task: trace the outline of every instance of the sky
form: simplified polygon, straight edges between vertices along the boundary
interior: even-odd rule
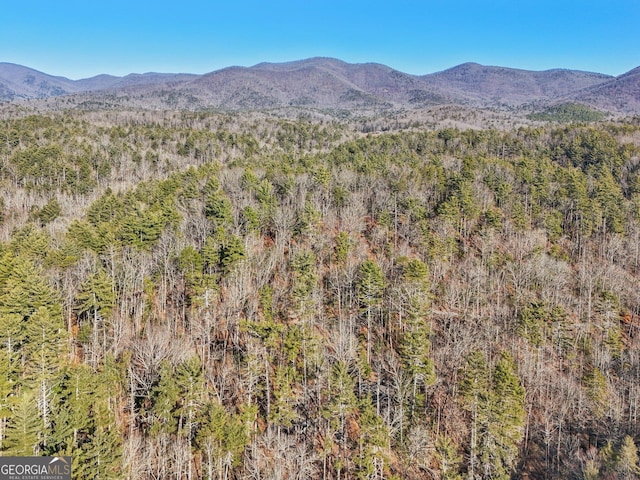
[[[535,70],[565,68],[619,75],[640,65],[640,0],[422,0],[354,0],[237,0],[233,1],[201,0],[157,1],[137,0],[34,0],[30,1],[2,0],[0,11],[0,61],[20,64],[51,74],[77,79],[104,73],[120,76],[135,72],[205,73],[232,65],[248,66],[263,62],[283,62],[319,56],[334,57],[352,63],[377,62],[414,75],[432,73],[466,62]]]

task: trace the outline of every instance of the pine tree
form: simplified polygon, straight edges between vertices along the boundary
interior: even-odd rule
[[[10,351],[2,345],[0,345],[0,452],[4,451],[4,440],[6,433],[7,426],[13,404],[15,400],[12,391],[16,380],[13,365],[14,360]],[[0,329],[2,323],[0,317]]]
[[[428,269],[422,261],[415,259],[407,262],[403,276],[402,295],[405,299],[406,318],[404,320],[404,330],[400,338],[399,352],[404,365],[412,380],[411,418],[414,414],[416,405],[426,398],[424,389],[435,381],[435,371],[430,355],[430,329],[426,319],[428,304]],[[419,394],[419,387],[424,390]]]
[[[615,469],[620,479],[632,479],[637,478],[640,473],[640,468],[638,465],[638,451],[633,439],[630,435],[626,435],[623,439],[616,455],[615,465]]]
[[[42,446],[41,442],[43,430],[36,400],[34,393],[28,390],[24,390],[15,401],[7,427],[4,443],[5,449],[3,453],[7,455],[24,456],[40,455]]]
[[[471,478],[506,479],[510,478],[517,461],[525,417],[524,400],[525,392],[515,371],[515,365],[511,356],[503,352],[492,373],[488,367],[484,354],[477,351],[467,356],[467,364],[460,390],[464,401],[463,405],[471,414],[471,430],[469,474]]]
[[[204,381],[201,364],[197,356],[179,364],[175,369],[166,361],[161,364],[159,384],[152,390],[152,398],[153,404],[151,408],[152,419],[151,434],[165,434],[186,437],[189,441],[193,440],[197,427],[197,420],[204,403]]]
[[[209,193],[205,201],[204,210],[205,216],[214,224],[214,228],[219,228],[228,226],[233,223],[233,214],[231,202],[229,200],[221,191]]]
[[[239,261],[246,257],[246,253],[242,239],[234,235],[229,235],[220,246],[219,251],[219,263],[221,270],[224,274],[228,274]]]
[[[229,414],[221,404],[209,403],[203,407],[199,422],[200,426],[196,438],[196,444],[204,457],[204,465],[205,479],[210,480],[217,478],[227,478],[231,468],[237,466],[241,463],[243,451],[249,440],[246,423],[240,416]]]
[[[25,332],[25,344],[23,351],[30,361],[26,365],[25,374],[30,384],[37,388],[37,404],[41,419],[42,445],[46,448],[48,440],[48,435],[51,424],[51,405],[53,384],[63,364],[66,347],[66,334],[60,317],[53,317],[47,307],[39,307],[37,311],[32,315],[26,325]]]
[[[511,356],[503,352],[499,361],[496,365],[493,372],[493,389],[490,407],[491,414],[483,456],[485,464],[491,467],[491,478],[498,478],[509,479],[516,466],[519,450],[519,445],[523,437],[525,414],[524,402],[525,392],[515,371],[515,365]]]
[[[371,357],[371,342],[373,323],[376,311],[382,303],[382,299],[385,286],[385,282],[383,273],[379,266],[373,261],[368,259],[360,266],[359,275],[359,280],[357,289],[358,295],[358,300],[362,311],[365,316],[367,325],[366,339],[367,349],[367,361],[369,364]]]
[[[76,310],[80,323],[80,340],[90,345],[89,351],[90,355],[89,361],[95,368],[107,349],[106,338],[108,333],[107,322],[116,301],[113,280],[103,269],[99,269],[91,274],[81,286],[76,299]]]
[[[462,477],[459,472],[460,466],[462,462],[462,458],[457,449],[453,441],[447,436],[440,436],[436,442],[435,448],[436,446],[437,457],[439,461],[443,480],[462,480]]]
[[[358,405],[357,398],[354,392],[354,388],[355,384],[353,379],[349,374],[347,366],[344,362],[338,361],[331,368],[330,380],[326,390],[327,400],[322,415],[327,421],[327,431],[325,439],[326,446],[333,445],[335,441],[338,446],[338,454],[334,464],[335,468],[340,472],[344,468],[347,454],[346,431],[347,420],[356,412]]]
[[[40,267],[34,263],[35,258],[29,258],[25,252],[14,256],[5,255],[0,261],[0,317],[4,327],[3,344],[0,348],[5,349],[9,359],[15,358],[9,371],[9,378],[13,377],[16,383],[31,391],[36,403],[40,425],[38,432],[39,447],[46,447],[49,427],[51,422],[51,402],[53,382],[64,362],[67,336],[62,318],[61,307],[55,292],[47,282]],[[21,249],[21,242],[17,242],[13,248]]]
[[[388,460],[386,453],[386,448],[389,443],[389,432],[387,427],[381,417],[377,414],[373,405],[370,399],[366,398],[359,403],[359,434],[357,439],[358,447],[358,453],[355,458],[356,478],[366,479],[373,478],[382,478],[384,471],[384,465]]]
[[[488,429],[489,416],[488,407],[490,403],[491,383],[489,369],[484,354],[479,351],[475,351],[467,356],[462,382],[460,386],[460,393],[463,399],[463,407],[470,412],[471,418],[469,449],[469,475],[470,479],[481,478],[480,459],[482,452],[482,434]]]
[[[293,388],[292,381],[295,376],[293,369],[289,366],[283,366],[277,368],[273,377],[273,393],[274,399],[271,405],[269,420],[279,428],[282,427],[288,428],[292,426],[295,421],[298,420],[299,416],[295,409],[296,395]]]
[[[53,406],[53,423],[46,453],[50,455],[68,455],[73,457],[73,473],[80,478],[97,478],[114,479],[121,478],[122,434],[116,420],[115,407],[118,404],[122,381],[118,372],[119,368],[108,355],[101,366],[101,370],[97,372],[86,365],[79,365],[68,368],[60,379],[55,391],[56,399]]]

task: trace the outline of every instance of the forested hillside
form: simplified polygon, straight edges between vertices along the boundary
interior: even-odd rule
[[[235,115],[126,112],[84,112],[5,118],[0,121],[0,446],[1,455],[72,455],[75,479],[135,479],[380,479],[637,478],[640,430],[640,123],[630,122],[539,126],[510,131],[407,128],[368,135],[337,121],[288,120]]]

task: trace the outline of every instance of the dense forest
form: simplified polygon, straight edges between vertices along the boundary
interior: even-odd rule
[[[70,112],[4,117],[0,122],[0,455],[71,455],[77,479],[545,479],[637,478],[640,428],[640,122],[545,123],[514,129],[432,130],[409,124],[378,133],[336,120],[200,113],[120,112]]]

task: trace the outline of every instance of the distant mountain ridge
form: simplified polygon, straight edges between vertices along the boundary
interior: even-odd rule
[[[34,99],[44,99],[65,96],[74,105],[109,104],[151,108],[198,110],[202,109],[245,110],[290,107],[305,107],[323,109],[370,109],[415,108],[444,104],[452,104],[482,107],[513,107],[575,101],[610,112],[629,114],[640,114],[640,67],[617,77],[597,73],[560,69],[533,71],[466,63],[443,71],[425,75],[411,75],[377,63],[352,64],[331,58],[318,57],[283,63],[262,63],[249,67],[229,67],[202,75],[161,73],[130,74],[122,78],[105,74],[81,80],[71,80],[10,63],[0,63],[0,102]]]

